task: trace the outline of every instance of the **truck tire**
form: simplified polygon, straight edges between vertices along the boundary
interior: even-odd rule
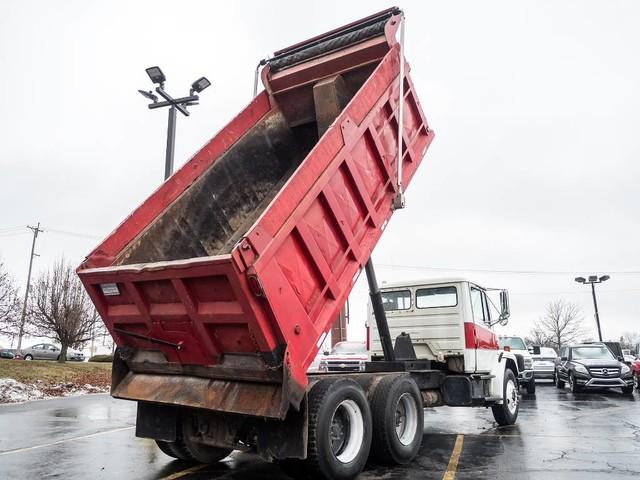
[[[527,394],[535,394],[536,390],[535,377],[532,377],[532,378],[528,383],[526,387]]]
[[[519,410],[519,397],[517,380],[512,370],[510,369],[506,369],[504,374],[503,387],[503,400],[502,404],[496,404],[491,407],[495,421],[501,426],[508,425],[513,425],[516,421]]]
[[[418,387],[414,379],[407,375],[398,376],[394,375],[386,375],[376,386],[371,396],[371,410],[373,422],[372,452],[371,458],[380,463],[401,465],[409,463],[418,453],[422,442],[424,423],[423,401]]]
[[[632,385],[630,386],[622,387],[621,389],[623,394],[628,395],[633,395],[634,386]]]
[[[176,441],[171,442],[167,441],[156,440],[156,444],[161,451],[167,455],[180,460],[187,461],[194,461],[194,459],[189,453],[184,445],[181,429],[180,425],[178,425],[176,436]]]
[[[372,424],[370,408],[362,387],[353,380],[345,378],[339,379],[328,378],[320,381],[313,386],[308,396],[308,434],[307,457],[304,463],[307,474],[313,478],[327,480],[352,480],[361,472],[369,456],[372,434]]]
[[[197,440],[197,428],[195,424],[195,420],[191,415],[187,415],[181,418],[178,430],[181,430],[179,437],[180,441],[179,443],[187,453],[191,459],[203,464],[215,463],[227,457],[233,451],[229,449],[208,445]]]
[[[156,443],[159,449],[165,454],[170,457],[182,460],[191,460],[186,453],[180,455],[176,448],[175,442],[169,442],[160,440],[156,440]]]

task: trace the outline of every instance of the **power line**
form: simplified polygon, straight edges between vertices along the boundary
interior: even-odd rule
[[[100,239],[101,237],[96,235],[84,233],[74,232],[62,230],[47,228],[45,228],[46,233],[47,232],[65,235],[78,237],[92,239]]]
[[[376,266],[386,268],[395,268],[440,271],[465,272],[490,273],[505,274],[542,275],[574,275],[579,272],[588,271],[584,269],[578,269],[571,271],[555,271],[533,270],[517,270],[495,269],[464,268],[454,267],[431,267],[415,265],[385,264],[383,263],[376,263]],[[591,271],[600,271],[618,275],[640,275],[640,270],[632,270],[618,271],[606,269],[603,270],[593,269]]]

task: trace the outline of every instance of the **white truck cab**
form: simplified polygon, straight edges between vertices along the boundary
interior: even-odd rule
[[[498,337],[492,327],[497,324],[506,325],[509,315],[508,294],[506,290],[488,289],[466,279],[451,279],[389,283],[379,286],[391,339],[409,335],[417,360],[428,360],[446,372],[450,376],[462,380],[464,376],[472,385],[472,391],[483,390],[486,396],[484,404],[490,399],[498,399],[498,403],[502,403],[502,398],[510,397],[510,401],[517,402],[517,392],[506,394],[504,387],[508,372],[516,380],[525,363],[513,353],[499,348]],[[370,301],[368,311],[368,341],[372,358],[384,355],[372,305]],[[493,407],[495,416],[498,407]]]
[[[499,317],[501,312],[496,308],[489,308],[493,305],[487,294],[487,289],[465,279],[446,279],[383,284],[380,289],[391,335],[394,339],[403,332],[410,334],[417,358],[447,363],[450,370],[462,373],[488,373],[494,368],[496,358],[499,352],[498,339],[491,326],[501,321]],[[369,304],[368,319],[371,355],[381,354],[382,350],[371,306]],[[505,299],[508,314],[508,303],[506,290],[502,290],[501,296]]]

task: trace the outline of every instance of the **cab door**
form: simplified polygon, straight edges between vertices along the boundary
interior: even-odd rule
[[[495,360],[498,347],[497,337],[491,328],[491,318],[486,293],[481,289],[470,284],[471,306],[474,323],[475,370],[479,372],[490,372],[495,364]]]

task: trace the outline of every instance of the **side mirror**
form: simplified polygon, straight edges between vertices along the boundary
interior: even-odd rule
[[[541,347],[539,346],[533,346],[532,349],[532,354],[536,355],[540,355],[541,351]]]
[[[326,356],[330,355],[330,352],[328,350],[324,350],[323,353],[324,356]]]
[[[510,315],[508,291],[506,290],[501,290],[500,295],[500,299],[501,311],[498,323],[503,326],[507,325]]]
[[[617,360],[620,362],[624,362],[624,357],[620,356],[617,356]]]
[[[559,360],[563,361],[567,361],[568,359],[568,357],[564,356],[559,358],[561,359]]]

